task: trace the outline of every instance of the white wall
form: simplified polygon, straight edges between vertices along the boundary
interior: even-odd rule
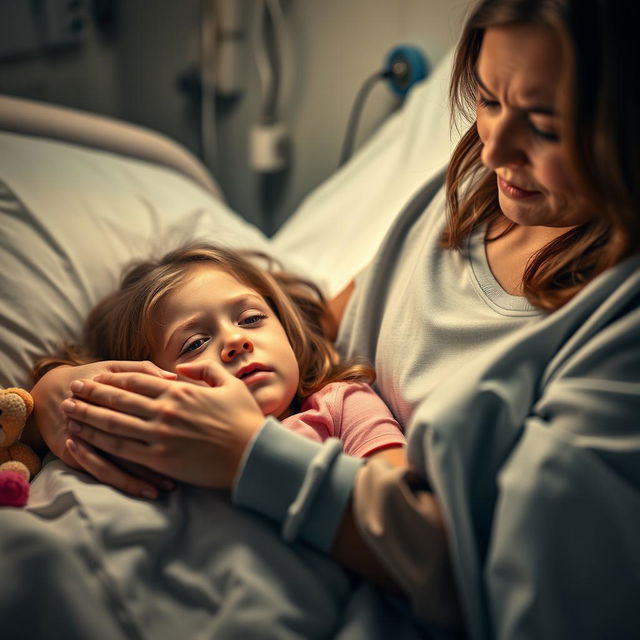
[[[368,76],[381,67],[389,51],[396,45],[408,43],[419,45],[434,65],[454,42],[459,31],[461,18],[468,2],[463,0],[302,0],[290,3],[289,15],[299,57],[298,85],[291,115],[295,157],[286,194],[274,213],[273,221],[276,225],[294,210],[302,197],[336,168],[350,111],[357,91]],[[396,104],[396,98],[385,84],[381,83],[369,94],[358,130],[358,141],[363,140]],[[235,185],[231,192],[244,209],[255,205],[245,196],[236,195]]]
[[[432,64],[437,62],[456,39],[463,14],[471,0],[282,0],[291,30],[296,60],[294,99],[288,110],[294,151],[288,172],[268,179],[250,170],[247,151],[249,126],[257,119],[259,104],[258,79],[248,39],[243,46],[243,93],[236,101],[217,102],[218,139],[220,162],[214,170],[232,208],[270,232],[280,225],[312,188],[324,180],[337,166],[348,117],[357,91],[366,77],[379,68],[392,46],[409,43],[421,46]],[[120,3],[120,31],[114,43],[103,43],[95,33],[89,33],[84,46],[57,56],[10,63],[0,63],[0,91],[33,97],[110,114],[162,131],[199,153],[199,117],[196,106],[176,88],[178,76],[196,60],[200,0],[128,0]],[[371,92],[360,122],[358,140],[362,141],[395,106],[395,98],[382,83]],[[243,3],[244,23],[250,28],[255,0],[236,0]]]

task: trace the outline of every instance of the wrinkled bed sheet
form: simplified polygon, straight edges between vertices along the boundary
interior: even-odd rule
[[[53,459],[34,480],[28,509],[0,509],[0,571],[5,581],[0,593],[3,633],[12,638],[116,639],[121,638],[177,639],[234,638],[398,638],[419,638],[417,631],[405,622],[401,605],[386,599],[372,588],[356,584],[335,563],[304,546],[286,546],[271,523],[232,507],[224,493],[184,486],[154,502],[128,497]]]

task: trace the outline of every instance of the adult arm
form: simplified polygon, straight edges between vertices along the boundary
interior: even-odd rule
[[[303,514],[294,536],[330,553],[344,565],[378,586],[403,594],[410,600],[415,615],[425,624],[450,629],[459,629],[462,625],[457,594],[449,559],[447,536],[438,500],[425,484],[407,468],[396,468],[383,461],[372,460],[363,465],[361,461],[339,454],[327,469],[316,493],[306,491],[305,486],[318,472],[318,463],[326,454],[330,446],[307,441],[278,426],[274,421],[267,421],[249,447],[234,483],[234,499],[237,504],[259,512],[283,524],[283,536],[290,537],[288,524],[297,512]],[[264,477],[272,479],[266,487]]]
[[[111,374],[72,385],[77,395],[67,408],[76,434],[69,442],[81,459],[91,445],[180,480],[202,486],[232,488],[235,502],[282,523],[287,540],[297,537],[333,555],[348,568],[376,584],[407,596],[415,607],[416,614],[428,623],[454,628],[461,624],[449,562],[446,533],[436,497],[406,469],[397,469],[377,459],[362,467],[362,461],[339,453],[328,459],[315,492],[305,495],[305,489],[314,473],[318,456],[325,457],[332,442],[321,445],[288,430],[271,418],[266,421],[243,383],[214,364],[195,364],[182,366],[179,372],[203,378],[210,387],[168,381],[138,374]],[[302,506],[302,520],[293,535],[288,528],[295,505]]]
[[[640,352],[637,341],[640,313],[636,313],[635,326],[619,342],[596,340],[595,349],[585,349],[564,365],[564,371],[547,385],[524,426],[523,434],[499,476],[499,493],[493,522],[492,541],[485,574],[496,637],[551,637],[562,638],[631,637],[637,634],[640,622],[636,595],[640,589],[640,549],[636,538],[640,525],[640,428]]]
[[[406,446],[391,446],[383,449],[377,450],[366,457],[370,460],[383,460],[394,467],[405,468],[407,465]]]
[[[392,587],[407,597],[417,618],[426,624],[449,629],[460,629],[463,625],[457,590],[452,572],[447,533],[440,505],[436,497],[409,468],[394,468],[379,459],[369,461],[356,475],[352,496],[337,532],[332,551],[338,560],[378,585]]]
[[[340,293],[330,300],[328,304],[330,315],[330,320],[325,328],[326,335],[331,341],[335,341],[347,305],[355,288],[355,280],[351,280]]]

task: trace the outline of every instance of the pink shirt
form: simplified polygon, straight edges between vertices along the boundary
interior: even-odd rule
[[[339,438],[343,443],[343,449],[346,454],[356,457],[364,457],[381,448],[406,444],[406,440],[398,423],[393,417],[387,406],[368,384],[352,382],[338,382],[330,384],[304,400],[300,412],[281,421],[283,425],[300,434],[320,442],[330,437]]]

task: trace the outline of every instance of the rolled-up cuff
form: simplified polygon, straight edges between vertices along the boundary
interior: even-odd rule
[[[232,498],[235,504],[250,509],[281,523],[285,523],[290,505],[298,498],[306,476],[310,472],[311,464],[325,445],[310,440],[288,430],[272,417],[267,419],[246,452],[232,492]],[[300,538],[325,552],[329,552],[353,488],[355,476],[363,461],[340,454],[334,458],[324,473],[317,491],[310,493],[307,499],[312,503],[303,505],[305,517],[298,530]]]

